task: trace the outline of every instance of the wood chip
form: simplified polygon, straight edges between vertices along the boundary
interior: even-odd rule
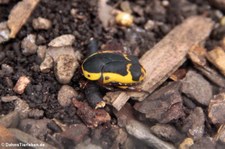
[[[16,34],[20,31],[21,28],[26,22],[35,8],[39,2],[41,0],[24,0],[20,2],[11,10],[7,24],[10,29],[10,36],[11,38],[15,38]]]
[[[209,19],[204,17],[199,16],[195,16],[187,19],[180,25],[176,27],[163,39],[150,50],[144,54],[142,58],[141,57],[140,62],[146,70],[147,74],[146,78],[142,84],[140,85],[142,89],[147,91],[151,93],[161,84],[174,72],[181,66],[186,59],[187,52],[191,47],[200,43],[206,39],[210,33],[212,29],[214,23]],[[116,92],[112,93],[108,93],[103,99],[110,100],[113,106],[119,111],[130,97],[134,97],[140,101],[144,99],[147,95],[146,93]]]
[[[207,57],[208,60],[219,69],[221,73],[225,76],[225,60],[224,62],[225,58],[225,52],[221,47],[217,47],[212,50],[213,51],[208,52]]]

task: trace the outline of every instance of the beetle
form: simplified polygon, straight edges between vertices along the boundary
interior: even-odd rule
[[[81,66],[82,72],[85,78],[92,81],[96,81],[100,84],[107,87],[113,87],[125,89],[131,89],[132,86],[142,82],[145,76],[146,72],[142,65],[139,62],[137,57],[132,55],[125,54],[117,51],[112,51],[106,50],[108,51],[102,51],[96,52],[87,57],[83,62]]]

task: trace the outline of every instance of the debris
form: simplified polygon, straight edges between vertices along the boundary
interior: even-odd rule
[[[192,70],[189,70],[186,75],[186,77],[180,82],[182,82],[181,91],[186,95],[192,99],[196,101],[201,104],[206,105],[208,105],[210,100],[211,100],[213,94],[212,91],[212,87],[209,83],[209,82],[204,79],[201,75],[196,72]]]
[[[0,132],[1,136],[0,139],[1,149],[15,149],[14,145],[12,148],[12,146],[8,146],[9,143],[16,144],[18,144],[19,143],[16,138],[15,138],[13,133],[11,132],[10,131],[10,130],[1,125],[0,126]]]
[[[65,84],[69,83],[74,74],[75,71],[79,65],[77,61],[77,59],[76,59],[72,56],[71,55],[63,54],[62,56],[61,54],[55,62],[55,65],[54,70],[56,78],[61,84]]]
[[[12,96],[8,95],[6,96],[2,96],[1,99],[2,102],[9,102],[14,101],[18,99],[21,99],[17,96]]]
[[[211,100],[210,101],[208,109],[208,116],[213,123],[216,124],[224,124],[225,122],[225,93],[222,93],[217,95]]]
[[[22,49],[22,53],[27,56],[30,55],[35,54],[37,50],[38,47],[37,46],[35,42],[36,40],[36,36],[33,34],[29,34],[28,36],[23,39],[21,47]]]
[[[45,139],[45,135],[49,132],[49,128],[48,130],[47,125],[50,121],[50,120],[45,118],[43,119],[38,120],[30,119],[25,119],[21,120],[19,127],[19,129],[31,135],[44,141]]]
[[[148,20],[144,27],[146,31],[147,30],[152,30],[155,26],[155,22],[152,20]]]
[[[45,18],[39,17],[37,18],[32,20],[32,25],[35,30],[41,30],[39,29],[48,30],[50,27],[51,29],[52,24],[50,20],[49,20]]]
[[[107,4],[107,0],[99,0],[98,3],[98,16],[100,20],[101,21],[104,28],[107,29],[108,29],[108,27],[112,24],[111,20],[112,21],[114,17],[113,18],[112,12],[113,8]]]
[[[85,140],[85,141],[80,143],[76,145],[75,149],[101,149],[103,148],[95,144],[91,143],[91,139],[89,139]]]
[[[0,43],[2,43],[7,41],[11,38],[9,36],[10,32],[7,26],[7,22],[0,22]]]
[[[179,149],[190,149],[190,146],[194,144],[194,142],[192,138],[187,138],[183,140],[183,142],[179,145]]]
[[[129,27],[133,25],[133,16],[131,14],[124,12],[118,12],[116,15],[115,20],[117,24],[122,26]]]
[[[189,49],[188,55],[194,65],[196,69],[200,71],[204,76],[217,85],[221,87],[225,87],[225,79],[213,69],[208,66],[206,60],[205,55],[206,57],[206,49],[200,46],[194,46],[190,51]]]
[[[77,109],[77,114],[85,124],[89,127],[96,127],[101,124],[104,123],[109,122],[111,119],[110,115],[103,109],[96,109],[96,110],[91,108],[87,103],[84,103],[79,101],[75,98],[74,97],[72,101],[74,105]]]
[[[11,128],[13,127],[17,127],[19,123],[20,119],[20,118],[17,111],[13,111],[9,113],[8,114],[1,117],[0,120],[0,125],[1,125],[8,128],[11,127]]]
[[[211,139],[213,138],[208,137],[204,137],[200,139],[195,142],[190,148],[193,149],[216,149],[215,142]]]
[[[126,125],[126,129],[129,134],[140,140],[145,142],[146,143],[151,147],[153,147],[157,149],[174,149],[176,148],[172,145],[159,139],[152,134],[150,133],[152,132],[150,132],[148,127],[139,122],[134,120],[130,120],[128,124]]]
[[[76,125],[72,125],[60,134],[60,137],[66,138],[74,141],[75,145],[76,144],[80,143],[89,132],[89,129],[83,124],[74,124]]]
[[[131,8],[130,3],[129,1],[122,1],[120,4],[120,6],[121,10],[127,13],[131,14],[132,12]]]
[[[205,120],[205,116],[203,111],[202,108],[198,107],[196,107],[192,113],[187,117],[183,123],[184,123],[183,128],[182,126],[182,131],[184,132],[188,132],[188,135],[194,139],[195,140],[201,139],[204,133],[205,124],[204,126]]]
[[[181,142],[183,140],[184,136],[185,135],[183,135],[178,131],[177,130],[177,129],[172,126],[168,124],[157,124],[155,125],[150,128],[151,132],[157,136],[158,137],[163,139],[164,140],[169,141],[175,143]]]
[[[39,148],[44,148],[53,149],[57,149],[51,145],[48,144],[26,133],[17,129],[11,128],[9,130],[16,138],[17,139],[22,142],[26,145],[26,144],[30,144],[32,145],[28,147],[37,147],[38,144]]]
[[[224,11],[225,9],[225,1],[223,0],[209,0],[209,2],[215,6],[215,7],[220,9]]]
[[[224,62],[225,56],[225,52],[221,47],[217,47],[207,53],[207,59],[219,69],[224,76],[225,76],[225,60]]]
[[[19,98],[19,100],[18,98],[15,102],[15,107],[14,111],[17,111],[19,114],[20,119],[22,119],[27,118],[30,111],[29,105],[23,100]]]
[[[58,93],[58,94],[57,98],[60,105],[64,107],[69,106],[71,103],[71,99],[77,96],[78,94],[72,87],[67,85],[63,85],[60,89]]]
[[[171,75],[175,71],[176,71],[179,66],[181,66],[186,59],[186,55],[189,49],[193,46],[198,44],[207,38],[213,27],[213,23],[210,19],[203,17],[198,16],[194,16],[187,19],[180,25],[176,27],[163,39],[150,50],[144,54],[140,60],[140,62],[146,70],[147,74],[146,78],[140,86],[142,89],[147,91],[151,93]],[[118,93],[114,93],[113,97],[106,95],[104,98],[108,99],[117,110],[120,110],[121,108],[126,102],[130,97],[134,97],[139,100],[143,100],[148,94],[140,93],[116,92]],[[151,61],[148,60],[151,59]]]
[[[25,89],[30,82],[30,79],[26,76],[21,76],[18,80],[16,84],[13,89],[14,91],[15,92],[19,94],[23,94]]]
[[[174,81],[178,81],[184,78],[187,72],[187,69],[182,68],[177,70],[170,76],[170,80],[171,79]]]
[[[0,0],[0,4],[8,4],[10,1],[11,0]]]
[[[51,68],[53,68],[54,62],[53,63],[53,58],[47,54],[44,59],[44,60],[40,65],[40,71],[44,73],[50,72]]]
[[[3,64],[2,63],[1,68],[5,75],[9,75],[13,73],[14,73],[14,71],[13,67],[7,64]]]
[[[44,111],[43,110],[35,109],[31,109],[29,113],[28,112],[28,117],[31,118],[38,119],[43,118],[44,114]]]
[[[40,0],[24,0],[22,1],[17,3],[11,11],[9,16],[8,19],[7,23],[10,30],[10,38],[15,38],[17,33],[19,32],[22,27],[26,22],[35,8],[38,4]]]
[[[150,119],[151,120],[155,120],[161,123],[167,123],[171,121],[172,120],[177,119],[183,116],[184,116],[184,114],[182,106],[182,98],[179,92],[180,83],[175,82],[163,87],[144,100],[135,104],[134,106],[135,110],[136,110],[144,114],[146,118]]]

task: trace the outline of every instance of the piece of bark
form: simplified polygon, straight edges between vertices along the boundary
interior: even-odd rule
[[[224,62],[225,58],[225,52],[221,47],[217,47],[212,50],[213,51],[208,52],[207,57],[207,58],[213,65],[219,69],[221,73],[225,76],[225,60]]]
[[[39,2],[41,0],[24,0],[20,2],[11,10],[7,24],[10,30],[10,36],[11,38],[15,38],[16,34],[18,33],[21,28],[26,22],[35,8]]]
[[[198,70],[207,78],[212,82],[221,87],[225,87],[225,79],[213,69],[208,66],[205,56],[206,56],[206,49],[198,45],[198,46],[193,47],[190,51],[189,49],[188,56],[190,60],[191,60],[194,65],[194,67]]]
[[[157,44],[150,50],[144,54],[140,60],[140,62],[146,70],[146,77],[143,83],[140,85],[142,89],[147,91],[151,93],[152,92],[169,77],[172,73],[176,71],[179,66],[181,66],[186,59],[187,52],[193,46],[198,44],[202,42],[207,38],[211,31],[214,23],[210,19],[203,17],[199,16],[195,16],[187,19],[180,25],[176,27],[165,37]],[[112,105],[119,111],[130,97],[134,97],[140,101],[144,99],[148,94],[144,93],[119,92],[115,93],[110,93],[105,96],[104,99],[111,101]]]

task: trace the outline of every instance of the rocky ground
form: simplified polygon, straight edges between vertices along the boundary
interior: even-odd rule
[[[177,148],[183,149],[192,148],[198,148],[210,149],[215,148],[222,149],[225,144],[225,65],[224,61],[225,57],[225,2],[221,0],[151,0],[119,1],[111,0],[107,2],[103,0],[41,0],[23,0],[23,5],[30,2],[36,5],[33,10],[18,9],[19,13],[11,13],[19,3],[15,0],[0,0],[0,122],[0,138],[1,148],[9,148],[6,143],[17,144],[23,141],[23,145],[30,144],[41,144],[43,148],[74,148],[78,149],[89,148],[103,149],[114,148],[130,149],[141,148],[166,148],[170,149]],[[124,46],[123,50],[140,58],[149,51],[175,28],[189,18],[196,15],[209,18],[214,27],[207,30],[211,34],[198,45],[191,45],[178,68],[173,67],[173,73],[166,74],[168,79],[162,81],[152,93],[142,101],[138,101],[132,98],[118,111],[111,101],[105,107],[97,110],[88,104],[83,85],[86,80],[81,74],[80,65],[89,52],[90,38],[96,39],[99,49],[104,49],[108,46],[115,50],[119,47],[117,43]],[[118,17],[119,12],[129,14],[131,20],[123,22]],[[181,36],[181,38],[194,38],[203,31],[191,33],[189,37]],[[17,22],[24,19],[24,25],[20,28]],[[20,17],[16,16],[22,11],[28,11]],[[101,95],[107,94],[108,90],[102,89]],[[167,44],[176,43],[172,37]],[[25,148],[39,148],[33,146]],[[179,33],[173,36],[179,37]],[[32,14],[28,15],[29,10]]]

